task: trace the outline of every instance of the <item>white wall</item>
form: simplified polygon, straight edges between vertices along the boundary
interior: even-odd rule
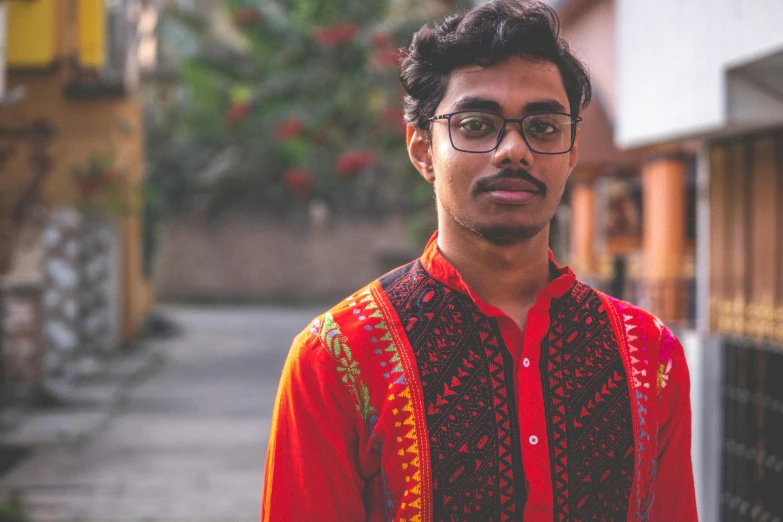
[[[692,460],[699,518],[702,522],[718,522],[720,513],[721,465],[722,408],[721,403],[722,352],[719,339],[691,331],[676,332],[684,348],[690,375],[691,391],[690,395],[692,412]]]
[[[618,112],[616,141],[620,146],[629,147],[702,134],[722,129],[728,123],[726,70],[783,49],[783,0],[616,0]]]

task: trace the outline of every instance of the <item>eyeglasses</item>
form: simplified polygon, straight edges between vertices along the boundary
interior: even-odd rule
[[[570,114],[554,112],[550,113],[532,114],[520,119],[509,119],[495,113],[482,111],[460,111],[452,113],[435,116],[429,121],[447,120],[450,140],[453,148],[459,151],[471,153],[487,153],[496,150],[506,133],[506,124],[511,123],[519,124],[523,139],[531,151],[538,154],[564,154],[572,149],[576,133],[576,125],[582,118],[573,118]]]

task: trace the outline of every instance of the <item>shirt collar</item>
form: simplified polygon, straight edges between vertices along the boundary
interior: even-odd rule
[[[502,311],[475,295],[457,271],[442,254],[437,245],[438,232],[436,231],[428,242],[420,259],[423,267],[432,277],[447,286],[470,297],[481,311],[486,315],[491,317],[505,315]],[[537,298],[538,302],[560,297],[573,287],[576,277],[570,267],[557,265],[550,248],[549,255],[551,280],[541,291]]]

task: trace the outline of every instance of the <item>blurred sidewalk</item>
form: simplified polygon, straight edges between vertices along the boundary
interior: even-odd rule
[[[3,443],[36,444],[33,455],[0,480],[0,496],[18,490],[33,520],[126,521],[258,521],[264,464],[270,421],[278,381],[291,340],[320,310],[311,309],[168,307],[163,311],[183,329],[182,335],[166,341],[155,341],[111,377],[83,389],[84,401],[69,409],[26,417],[17,427],[0,435]]]

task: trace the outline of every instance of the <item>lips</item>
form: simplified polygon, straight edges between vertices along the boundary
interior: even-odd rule
[[[518,179],[502,179],[488,184],[484,189],[485,192],[526,192],[536,194],[540,191],[534,184],[526,180],[516,178]]]
[[[525,205],[537,198],[543,193],[540,188],[533,182],[523,179],[515,177],[505,177],[491,181],[487,181],[481,189],[481,192],[497,203],[503,205]]]

